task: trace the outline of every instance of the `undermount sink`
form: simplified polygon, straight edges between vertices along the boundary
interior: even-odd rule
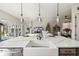
[[[38,47],[42,48],[45,47],[43,48],[48,48],[49,46],[49,42],[48,42],[44,40],[32,40],[28,43],[27,47],[31,47],[34,48],[34,47],[38,48],[36,47],[40,48]]]

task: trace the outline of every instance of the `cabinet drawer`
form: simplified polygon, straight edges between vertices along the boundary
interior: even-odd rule
[[[79,54],[79,48],[76,48],[76,50]]]
[[[76,55],[79,56],[79,48],[76,48]]]
[[[75,48],[59,48],[59,55],[75,55],[76,51],[75,53]]]
[[[65,48],[61,48],[60,51],[60,53],[75,53],[75,49]]]

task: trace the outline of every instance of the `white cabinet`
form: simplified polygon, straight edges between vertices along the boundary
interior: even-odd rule
[[[79,40],[79,14],[76,14],[75,17],[76,17],[75,20],[75,40]]]
[[[12,49],[14,48],[9,49],[5,48],[7,49],[0,49],[0,56],[22,56],[23,54],[22,49],[16,49],[18,48]]]
[[[75,40],[79,40],[79,8],[78,10],[79,6],[79,5],[75,5],[77,6],[72,7],[72,12],[71,10],[72,14],[71,12],[72,24],[71,26],[72,30],[72,39]]]

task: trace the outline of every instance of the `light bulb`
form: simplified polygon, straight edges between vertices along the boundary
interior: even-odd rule
[[[57,20],[56,18],[57,23],[59,23],[59,16],[57,16]]]
[[[40,16],[39,18],[39,23],[40,21]]]

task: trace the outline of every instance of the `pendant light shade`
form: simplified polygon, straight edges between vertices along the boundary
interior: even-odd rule
[[[54,36],[58,36],[59,35],[60,37],[61,33],[60,35],[60,29],[61,31],[59,24],[59,3],[57,3],[57,15],[56,22],[57,22],[53,28],[53,34]]]
[[[57,20],[56,18],[57,23],[59,23],[59,16],[57,16]]]

